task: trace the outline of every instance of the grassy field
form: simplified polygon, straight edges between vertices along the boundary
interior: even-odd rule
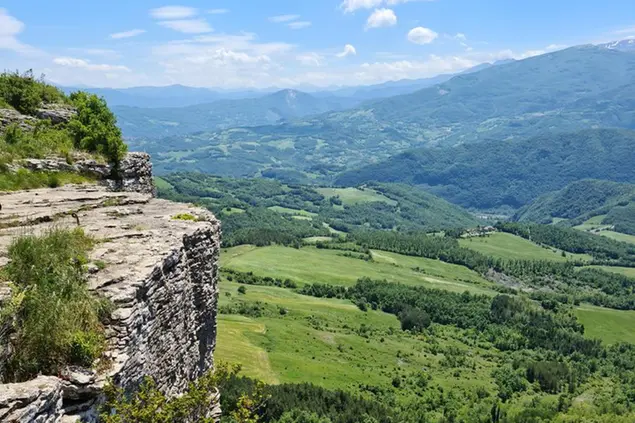
[[[591,218],[584,222],[583,224],[575,226],[574,229],[585,231],[591,231],[602,228],[608,227],[608,225],[603,225],[602,222],[606,215],[599,215]]]
[[[164,179],[160,177],[154,177],[153,180],[156,188],[159,189],[172,189],[175,187],[174,186]]]
[[[361,277],[367,277],[412,285],[420,285],[457,292],[469,291],[479,293],[493,293],[488,287],[492,285],[476,273],[463,267],[423,258],[403,256],[385,252],[373,252],[374,261],[367,261],[342,255],[343,251],[321,249],[306,247],[300,249],[278,246],[262,247],[241,246],[223,250],[221,257],[221,265],[240,271],[252,271],[256,274],[284,279],[289,278],[301,284],[316,283],[351,286]],[[421,268],[422,272],[412,270],[413,266]]]
[[[612,231],[600,231],[599,234],[606,237],[619,241],[635,244],[635,236],[621,233]]]
[[[554,248],[544,248],[523,238],[507,233],[495,233],[486,237],[475,237],[460,240],[461,245],[490,256],[506,259],[550,260],[556,261],[577,260],[590,260],[590,256],[582,254],[576,254],[566,253],[566,257],[563,257],[561,251]]]
[[[605,342],[610,344],[620,342],[626,342],[635,343],[635,311],[626,311],[602,308],[586,305],[576,309],[575,313],[578,318],[585,327],[585,333],[587,337],[600,339]]]
[[[339,196],[343,204],[350,205],[367,202],[384,202],[394,206],[398,203],[371,189],[345,188],[318,188],[317,191],[321,194],[328,198],[336,196]]]
[[[287,312],[285,316],[275,313],[254,319],[229,315],[221,315],[218,324],[219,339],[215,359],[243,365],[244,373],[271,383],[283,382],[311,382],[328,388],[357,389],[361,383],[392,389],[391,382],[394,376],[416,373],[425,368],[427,373],[433,375],[433,382],[447,388],[458,386],[473,390],[479,386],[491,391],[493,385],[489,375],[497,363],[484,359],[494,352],[477,346],[467,347],[458,340],[458,329],[438,327],[434,337],[412,336],[402,332],[395,316],[376,311],[362,312],[348,301],[306,297],[282,288],[255,286],[248,286],[246,295],[237,294],[238,284],[223,281],[221,285],[221,306],[236,300],[252,302],[261,301],[273,310],[284,308]],[[457,374],[456,369],[442,365],[444,349],[454,346],[471,363]]]
[[[603,270],[605,271],[617,273],[630,277],[635,278],[635,268],[622,267],[606,266],[588,266],[591,267],[598,268]]]

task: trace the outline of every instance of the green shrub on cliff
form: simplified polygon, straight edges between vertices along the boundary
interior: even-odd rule
[[[110,308],[109,303],[94,296],[87,288],[84,265],[87,260],[87,253],[94,241],[84,234],[82,230],[53,229],[41,236],[29,235],[16,238],[7,250],[11,262],[3,269],[2,277],[12,283],[12,310],[1,317],[10,321],[12,327],[11,346],[13,351],[8,364],[7,379],[14,381],[26,380],[38,374],[58,374],[65,365],[90,366],[101,354],[105,345],[102,323]]]
[[[31,69],[21,74],[18,72],[3,72],[0,76],[0,107],[10,106],[23,114],[33,115],[40,106],[44,103],[49,103],[68,102],[62,91],[55,87],[44,82],[43,77],[36,78]]]
[[[104,99],[82,91],[71,94],[70,98],[73,104],[77,109],[77,115],[72,118],[68,125],[68,129],[74,142],[75,147],[79,149],[104,155],[110,162],[117,163],[124,157],[127,151],[127,147],[122,138],[121,132],[116,125],[116,118],[107,105]]]

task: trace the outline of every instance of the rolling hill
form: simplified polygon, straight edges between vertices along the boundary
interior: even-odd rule
[[[133,140],[132,147],[154,153],[158,172],[194,170],[232,176],[256,176],[270,168],[278,172],[293,171],[309,174],[310,178],[325,181],[336,172],[383,160],[395,154],[414,148],[428,146],[448,146],[492,140],[514,140],[556,131],[562,132],[601,127],[635,128],[635,110],[631,93],[635,92],[635,54],[599,46],[580,46],[544,55],[485,68],[479,71],[456,76],[448,81],[413,93],[364,103],[356,108],[288,121],[281,124],[238,128],[156,140]]]
[[[516,221],[530,221],[540,223],[550,223],[565,219],[575,219],[582,218],[586,220],[591,217],[609,213],[616,207],[621,207],[635,200],[635,185],[598,180],[582,180],[571,183],[561,190],[542,195],[534,201],[519,210],[512,218]]]
[[[341,174],[335,181],[338,186],[355,186],[369,181],[392,182],[402,182],[421,186],[454,203],[467,207],[482,209],[502,207],[520,208],[542,195],[563,188],[569,183],[587,178],[604,179],[619,182],[635,182],[635,131],[606,129],[602,130],[585,130],[571,133],[547,134],[527,139],[462,145],[451,148],[426,148],[409,151],[395,156],[385,161]]]

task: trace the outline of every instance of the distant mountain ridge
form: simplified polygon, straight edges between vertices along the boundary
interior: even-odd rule
[[[126,106],[116,106],[112,108],[125,137],[161,137],[190,134],[204,130],[219,130],[227,128],[276,124],[285,120],[323,113],[328,111],[345,109],[356,106],[359,102],[349,98],[332,96],[320,98],[300,91],[288,89],[254,98],[222,100],[184,107],[158,108],[138,108]]]
[[[475,72],[456,76],[446,82],[410,94],[365,102],[356,108],[287,120],[280,124],[232,128],[158,140],[146,140],[132,145],[154,154],[158,171],[196,170],[230,176],[256,176],[266,172],[277,175],[306,175],[326,183],[336,173],[383,160],[412,148],[449,146],[487,141],[521,140],[542,134],[577,131],[594,128],[620,128],[635,129],[635,54],[596,46],[581,46],[486,68]]]

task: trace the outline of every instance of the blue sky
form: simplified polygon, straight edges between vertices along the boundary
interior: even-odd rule
[[[179,2],[142,0],[76,1],[65,0],[47,1],[4,0],[0,4],[0,61],[6,69],[32,69],[58,84],[119,87],[178,84],[223,88],[268,87],[296,87],[368,84],[406,78],[420,78],[459,71],[480,63],[509,58],[519,59],[579,44],[600,42],[635,37],[635,2],[631,0],[419,0],[192,0]]]

